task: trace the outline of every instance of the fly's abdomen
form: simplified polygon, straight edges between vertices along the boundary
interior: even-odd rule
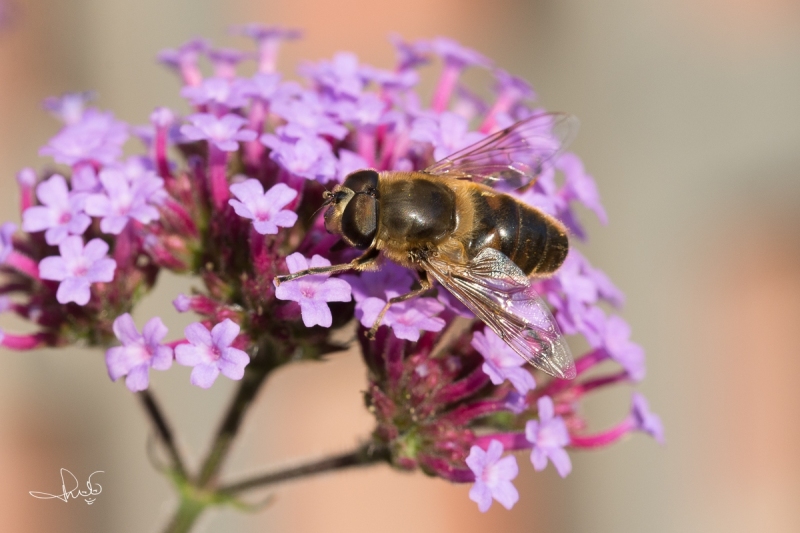
[[[568,251],[568,237],[565,229],[558,221],[538,210],[528,206],[507,195],[484,190],[476,190],[473,194],[473,201],[475,217],[474,229],[466,243],[467,252],[470,259],[474,257],[483,249],[487,247],[494,248],[508,257],[527,274],[548,274],[553,272],[563,263]]]

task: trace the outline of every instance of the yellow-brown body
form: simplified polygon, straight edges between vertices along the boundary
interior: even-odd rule
[[[474,182],[427,174],[422,172],[381,172],[378,181],[378,202],[377,231],[372,245],[389,259],[407,267],[414,268],[415,258],[420,254],[435,253],[446,261],[466,264],[485,248],[494,248],[507,256],[528,275],[543,275],[552,273],[563,263],[568,250],[567,232],[562,224],[546,214],[510,196]]]

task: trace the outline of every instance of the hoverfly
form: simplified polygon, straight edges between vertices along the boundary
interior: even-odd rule
[[[348,244],[364,251],[361,256],[346,264],[314,268],[276,278],[275,285],[311,274],[374,269],[380,255],[419,273],[420,288],[390,299],[367,334],[373,337],[390,305],[419,296],[432,288],[432,279],[449,291],[522,357],[537,368],[558,378],[571,379],[576,375],[571,353],[547,306],[531,287],[532,278],[553,274],[563,262],[568,252],[567,230],[558,220],[497,189],[512,189],[531,185],[546,163],[558,155],[577,130],[577,120],[572,115],[537,113],[437,162],[422,171],[393,171],[359,170],[348,175],[342,184],[325,193],[325,227],[329,232],[340,235]]]

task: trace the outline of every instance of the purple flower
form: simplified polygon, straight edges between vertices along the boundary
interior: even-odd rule
[[[363,272],[359,275],[342,276],[351,285],[354,297],[357,302],[356,315],[364,327],[371,327],[382,309],[390,298],[407,293],[410,289],[414,281],[411,271],[387,260],[377,272]],[[382,325],[390,326],[398,338],[415,341],[419,339],[421,331],[440,331],[444,325],[444,320],[435,316],[443,310],[444,306],[432,298],[419,298],[414,300],[395,304],[390,307],[383,319]]]
[[[247,104],[247,99],[244,94],[245,85],[243,80],[239,79],[230,80],[222,78],[217,77],[205,79],[198,86],[185,86],[181,91],[181,96],[187,99],[197,106],[212,104],[231,109],[243,107]]]
[[[102,217],[100,228],[104,233],[117,234],[121,233],[131,218],[145,224],[149,223],[159,218],[159,213],[156,208],[148,204],[148,200],[163,187],[163,180],[153,175],[143,176],[132,184],[128,180],[122,171],[115,169],[105,169],[99,174],[99,179],[105,189],[105,194],[91,194],[86,201],[86,212],[93,216]]]
[[[278,183],[265,193],[262,185],[257,179],[249,179],[243,182],[231,185],[230,190],[239,200],[232,199],[228,202],[239,216],[253,220],[253,226],[259,234],[276,234],[279,227],[292,227],[297,220],[298,216],[295,212],[282,209],[297,197],[297,191],[282,183]]]
[[[302,35],[302,31],[297,29],[288,28],[284,28],[280,26],[269,26],[258,23],[249,23],[231,28],[231,33],[247,36],[259,42],[266,40],[290,40],[299,39]]]
[[[321,61],[315,65],[305,67],[301,72],[310,77],[325,91],[336,97],[348,97],[355,98],[359,96],[364,86],[364,76],[362,72],[356,55],[348,52],[340,52],[335,55],[331,61]]]
[[[267,26],[256,23],[252,23],[233,28],[232,32],[247,36],[256,41],[259,50],[258,54],[259,72],[271,72],[275,70],[276,57],[278,48],[280,44],[283,40],[292,40],[300,38],[302,34],[300,30],[284,28],[277,26]]]
[[[515,457],[511,455],[501,458],[504,448],[501,442],[493,439],[485,451],[478,446],[472,446],[466,461],[467,465],[475,476],[475,483],[470,490],[469,495],[470,499],[476,502],[480,511],[485,513],[491,507],[493,498],[507,509],[511,509],[519,499],[519,493],[511,482],[518,474],[518,467]]]
[[[465,118],[454,113],[447,111],[436,117],[421,117],[415,120],[411,127],[410,138],[417,141],[429,143],[434,147],[434,160],[438,161],[460,149],[468,146],[478,141],[485,136],[481,133],[468,131],[468,124]]]
[[[639,430],[647,433],[654,437],[656,441],[662,444],[664,443],[664,432],[662,422],[658,416],[650,412],[647,400],[640,393],[634,393],[632,398],[633,402],[631,416],[635,428]]]
[[[445,320],[435,316],[444,309],[444,305],[433,298],[418,298],[413,300],[393,304],[388,310],[384,316],[381,324],[392,328],[396,337],[400,339],[415,341],[419,340],[421,331],[441,331],[445,325]],[[356,316],[364,327],[371,327],[376,320],[378,315],[387,302],[379,298],[371,297],[360,303],[360,314],[357,308]]]
[[[507,380],[512,384],[519,394],[523,395],[536,387],[533,375],[524,367],[525,361],[491,329],[485,328],[484,333],[475,331],[471,344],[485,359],[482,369],[489,377],[493,384],[498,385]]]
[[[94,193],[102,191],[102,186],[97,176],[97,173],[92,165],[82,165],[73,171],[71,178],[71,185],[73,192],[90,193]]]
[[[150,114],[150,122],[155,126],[161,128],[168,128],[174,124],[175,120],[175,112],[166,107],[158,107]]]
[[[181,313],[188,312],[191,308],[191,298],[184,294],[179,294],[173,301],[172,303],[177,312]]]
[[[586,272],[586,267],[588,267],[588,263],[585,259],[578,251],[573,248],[569,252],[564,262],[557,272],[556,277],[560,285],[561,289],[569,299],[576,303],[593,303],[597,301],[598,297],[598,291],[593,279]]]
[[[446,290],[439,290],[437,296],[437,300],[444,304],[447,309],[460,316],[472,319],[476,317],[463,303],[450,292]]]
[[[503,94],[505,93],[513,95],[517,99],[521,98],[534,100],[537,96],[530,84],[525,80],[511,74],[504,69],[496,68],[494,71],[494,75],[497,82],[496,89],[498,93]]]
[[[252,57],[253,53],[231,48],[215,48],[207,51],[207,56],[214,66],[214,71],[216,76],[227,79],[231,79],[235,77],[236,73],[236,68],[238,64]]]
[[[603,224],[607,224],[607,215],[604,208],[601,203],[598,190],[594,180],[590,175],[586,173],[583,164],[577,156],[571,153],[565,153],[558,158],[555,162],[555,167],[565,174],[565,180],[564,195],[570,200],[574,199],[579,201],[594,212]]]
[[[176,49],[167,49],[163,50],[157,55],[158,61],[172,67],[180,67],[187,63],[195,63],[199,54],[206,51],[209,47],[208,39],[196,38],[188,41]]]
[[[113,331],[117,337],[124,345],[107,349],[106,356],[106,363],[110,378],[114,381],[127,374],[126,385],[130,391],[135,392],[147,389],[149,382],[149,369],[166,370],[171,367],[173,359],[173,349],[160,343],[168,331],[162,320],[158,317],[151,318],[145,325],[140,335],[130,314],[127,313],[116,318],[113,324]]]
[[[103,113],[94,109],[86,110],[79,121],[66,126],[39,151],[40,155],[51,155],[56,162],[71,165],[84,161],[91,161],[105,165],[113,163],[122,152],[122,146],[128,138],[128,127],[125,123],[115,120],[112,113]]]
[[[280,134],[296,139],[302,137],[321,135],[329,135],[337,139],[343,139],[349,131],[329,115],[329,110],[316,93],[305,90],[300,90],[295,94],[281,97],[276,99],[272,104],[272,111],[277,115],[286,120],[287,124],[280,129]]]
[[[327,274],[320,274],[307,276],[300,279],[282,283],[275,291],[276,298],[298,302],[301,308],[302,319],[306,327],[317,325],[325,327],[330,327],[332,323],[332,315],[326,302],[346,302],[351,300],[351,288],[343,279],[329,278]],[[294,253],[286,258],[286,263],[291,274],[297,272],[311,268],[331,265],[330,261],[318,255],[314,255],[309,263],[301,253]]]
[[[338,181],[342,182],[346,176],[355,171],[369,167],[369,165],[363,157],[356,153],[345,149],[341,149],[338,154],[337,177]]]
[[[61,282],[58,288],[56,296],[58,302],[62,304],[73,302],[84,306],[90,300],[90,284],[96,282],[109,282],[113,280],[117,262],[105,256],[110,248],[105,242],[98,238],[89,241],[84,247],[82,238],[78,236],[70,236],[63,240],[59,245],[60,256],[52,256],[44,258],[39,264],[39,274],[42,279],[52,280]]]
[[[17,228],[15,224],[7,221],[0,226],[0,265],[4,264],[8,259],[14,249],[12,237]]]
[[[179,129],[185,137],[193,141],[205,140],[215,145],[219,150],[230,152],[238,150],[240,141],[254,141],[257,136],[256,132],[242,128],[247,121],[239,115],[227,114],[220,118],[215,117],[214,115],[202,113],[192,115],[187,118],[193,123],[184,125]]]
[[[285,140],[271,134],[266,134],[261,136],[261,142],[272,150],[270,157],[284,168],[293,174],[311,180],[315,180],[324,183],[336,177],[336,160],[328,143],[317,137],[304,137],[295,141]]]
[[[338,101],[331,105],[331,109],[342,122],[349,122],[359,127],[374,126],[384,122],[384,114],[387,110],[387,105],[381,98],[372,93],[365,93],[352,100],[346,100]]]
[[[17,173],[16,178],[19,185],[24,188],[32,188],[36,183],[38,181],[38,177],[36,172],[33,168],[27,167],[22,169]]]
[[[340,278],[346,280],[351,286],[354,299],[360,303],[371,297],[379,298],[385,300],[392,297],[407,293],[414,282],[414,278],[410,270],[388,260],[383,262],[379,270],[362,272],[357,275],[344,275]]]
[[[564,213],[568,211],[568,204],[562,197],[556,194],[555,173],[551,166],[546,166],[543,170],[542,174],[538,177],[533,187],[529,187],[526,191],[509,191],[512,195],[517,197],[524,202],[549,214],[558,218]],[[549,188],[552,183],[552,189]]]
[[[572,467],[570,458],[564,448],[570,441],[569,435],[563,419],[558,416],[554,416],[554,407],[552,399],[548,396],[544,396],[538,399],[538,412],[539,420],[531,420],[527,422],[525,431],[527,440],[533,444],[531,455],[531,460],[536,471],[541,471],[546,467],[548,459],[552,462],[560,476],[564,477],[570,473]]]
[[[390,92],[387,96],[394,97],[393,92],[409,90],[419,83],[419,76],[417,72],[412,70],[404,70],[392,71],[380,69],[368,66],[363,66],[362,71],[365,78],[379,86],[382,89]],[[372,93],[363,93],[362,96],[366,94]]]
[[[389,38],[395,48],[398,61],[397,69],[401,71],[413,69],[425,64],[430,61],[429,55],[426,49],[427,47],[425,43],[417,42],[410,43],[403,40],[401,36],[393,33]]]
[[[529,406],[525,395],[520,393],[515,390],[511,390],[504,399],[505,407],[514,414],[519,415],[526,411]]]
[[[83,116],[87,103],[95,99],[95,93],[90,91],[75,93],[66,93],[59,97],[49,97],[44,100],[42,104],[43,108],[67,125],[74,124],[80,121]]]
[[[475,51],[461,45],[455,41],[449,38],[439,37],[430,42],[430,47],[433,52],[440,56],[447,64],[462,68],[469,66],[475,66],[488,67],[492,64],[489,59]]]
[[[269,74],[265,73],[256,73],[251,79],[246,81],[242,88],[242,94],[246,96],[256,98],[265,102],[271,102],[278,92],[280,85],[281,76],[274,73]]]
[[[86,199],[85,195],[75,194],[70,196],[65,178],[60,175],[56,174],[49,179],[39,184],[36,188],[37,199],[44,205],[30,207],[23,212],[23,230],[30,232],[36,232],[46,230],[45,235],[46,242],[51,245],[56,245],[60,243],[69,235],[82,235],[91,223],[91,219],[83,212]]]
[[[611,358],[625,368],[631,378],[635,381],[639,381],[644,378],[645,373],[644,352],[641,346],[630,341],[631,328],[621,317],[614,315],[605,319],[605,326],[602,335],[602,341],[603,346]]]
[[[220,373],[233,380],[241,380],[244,374],[244,369],[250,361],[249,357],[244,351],[231,347],[241,328],[230,319],[226,319],[213,327],[210,332],[202,323],[193,323],[185,328],[185,335],[190,344],[179,344],[175,349],[175,357],[178,363],[187,366],[193,366],[190,380],[193,385],[206,389],[211,387]]]
[[[161,51],[157,57],[160,62],[174,69],[180,74],[187,85],[196,85],[200,83],[202,79],[202,75],[198,67],[197,62],[199,54],[207,50],[209,47],[208,41],[204,39],[192,39],[177,49],[166,49]]]
[[[616,307],[620,307],[624,304],[625,298],[621,290],[615,286],[608,276],[602,270],[587,266],[587,273],[592,279],[601,297]]]

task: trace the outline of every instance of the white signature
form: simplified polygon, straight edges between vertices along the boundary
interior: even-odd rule
[[[70,497],[77,499],[83,497],[89,506],[97,499],[95,497],[102,492],[102,486],[96,483],[92,484],[91,477],[98,473],[104,473],[104,471],[96,471],[89,475],[86,485],[88,490],[84,491],[79,489],[79,483],[76,477],[67,469],[61,468],[60,472],[62,484],[62,493],[57,495],[35,491],[29,491],[30,495],[36,498],[43,499],[51,499],[56,498],[68,503]],[[67,490],[67,484],[71,477],[71,486],[74,482],[74,488]]]

